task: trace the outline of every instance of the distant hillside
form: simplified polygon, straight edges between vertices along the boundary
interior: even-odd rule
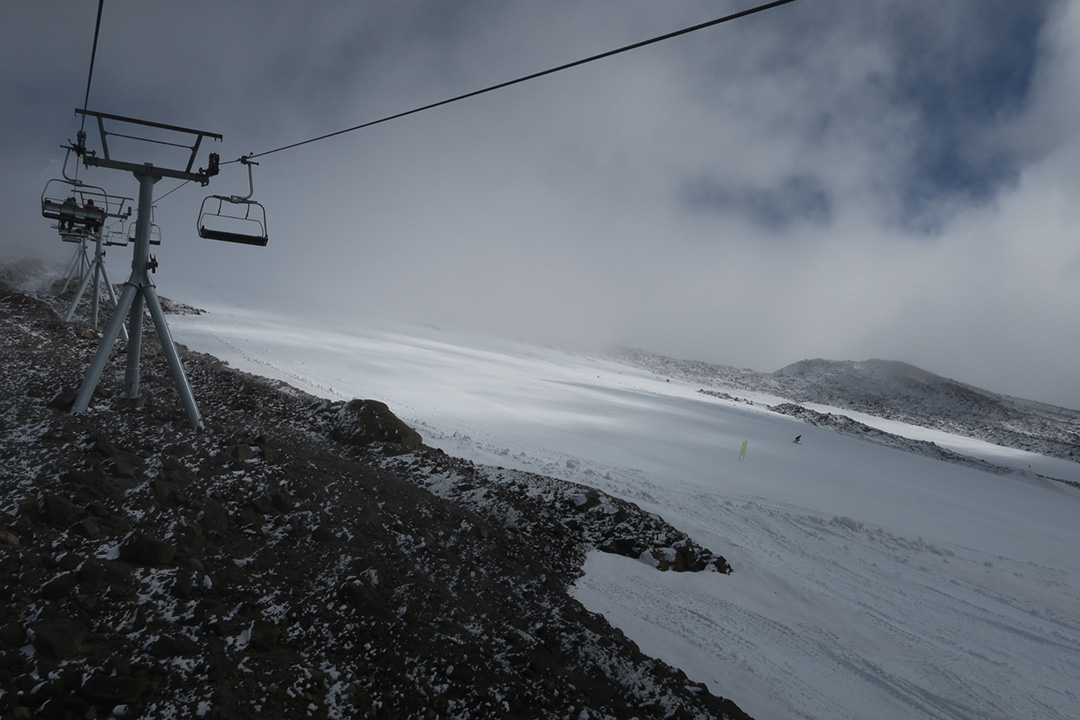
[[[774,375],[795,380],[800,401],[827,404],[843,403],[844,407],[862,410],[877,415],[882,412],[903,413],[904,417],[963,421],[977,418],[983,421],[1004,422],[1022,413],[1011,399],[928,372],[907,363],[873,359],[860,362],[815,359],[800,361],[778,370]]]
[[[668,377],[673,377],[712,388],[726,388],[770,394],[797,403],[814,403],[846,409],[929,428],[939,429],[1007,446],[1080,462],[1080,411],[1005,396],[939,376],[903,362],[880,360],[855,361],[804,360],[770,373],[669,358],[634,349],[622,348],[615,352],[612,359]]]

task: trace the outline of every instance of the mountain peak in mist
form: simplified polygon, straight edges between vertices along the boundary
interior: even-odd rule
[[[836,394],[842,394],[850,402],[855,398],[859,404],[902,404],[910,412],[947,416],[976,414],[984,419],[1003,420],[1013,414],[1003,396],[940,376],[904,362],[876,359],[861,361],[839,361],[812,359],[797,362],[780,369],[773,374],[799,381],[806,400],[817,402],[836,401]]]

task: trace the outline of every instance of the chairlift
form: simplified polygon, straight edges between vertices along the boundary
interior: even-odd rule
[[[162,238],[160,226],[154,222],[156,206],[150,205],[149,244],[154,245],[160,245]],[[125,237],[125,241],[134,244],[136,241],[136,236],[138,221],[137,218],[129,223]]]
[[[149,232],[149,245],[160,245],[162,237],[160,226],[151,220]],[[125,242],[118,244],[135,243],[136,237],[137,219],[129,224],[127,233],[125,237]]]
[[[253,192],[253,182],[251,166],[257,164],[244,157],[240,161],[248,167],[249,183],[249,192],[246,196],[229,195],[211,195],[203,199],[197,223],[198,233],[201,238],[258,246],[266,246],[268,242],[265,209],[259,202],[251,199]]]
[[[42,194],[41,200],[43,217],[57,221],[62,234],[67,230],[74,231],[77,226],[83,230],[101,227],[109,211],[108,200],[110,196],[101,188],[84,184],[76,180],[55,178],[48,181]],[[105,200],[104,206],[98,206],[97,202]],[[86,202],[94,199],[92,206],[88,206]]]
[[[81,243],[89,238],[89,230],[85,227],[74,227],[68,228],[58,223],[59,224],[51,226],[58,229],[62,241],[73,243]]]
[[[131,198],[111,195],[101,187],[90,185],[68,175],[66,169],[72,148],[68,147],[60,177],[49,180],[42,193],[41,200],[43,217],[57,221],[55,227],[65,242],[81,242],[89,237],[93,231],[103,228],[107,217],[125,218],[131,215]]]
[[[119,220],[102,229],[102,241],[105,246],[126,246],[128,243],[128,237],[123,220]]]

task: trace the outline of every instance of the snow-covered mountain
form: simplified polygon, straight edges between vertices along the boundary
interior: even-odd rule
[[[840,408],[989,441],[1001,445],[1072,460],[1080,459],[1080,411],[998,394],[934,374],[903,362],[873,359],[859,362],[817,359],[798,361],[771,374],[670,358],[632,349],[619,349],[612,357],[659,374],[677,377],[709,387],[718,386],[769,393],[803,405]]]

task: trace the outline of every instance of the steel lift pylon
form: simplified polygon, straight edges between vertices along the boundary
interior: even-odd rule
[[[172,377],[191,428],[202,428],[203,423],[160,304],[150,273],[152,269],[149,251],[154,184],[165,177],[197,182],[205,186],[218,171],[216,156],[212,155],[208,169],[192,170],[197,152],[204,137],[219,141],[222,135],[119,116],[77,109],[76,113],[97,119],[101,140],[101,156],[85,148],[85,137],[81,131],[75,150],[87,166],[96,166],[132,172],[139,184],[137,215],[131,271],[76,397],[71,411],[77,414],[85,412],[127,316],[128,334],[124,395],[129,398],[139,397],[141,351],[144,309],[149,310],[171,372]],[[188,149],[190,153],[185,169],[166,168],[149,163],[136,163],[117,160],[109,155],[108,137],[114,134],[126,138]],[[138,126],[158,135],[165,134],[173,138],[186,135],[190,144],[106,132],[105,121]]]

